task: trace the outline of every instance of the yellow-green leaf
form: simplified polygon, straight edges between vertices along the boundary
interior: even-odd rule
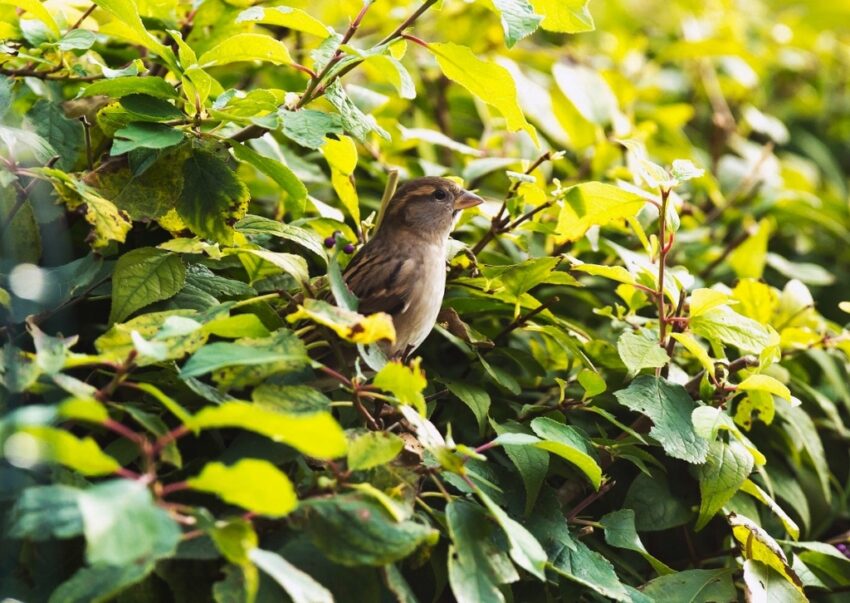
[[[60,37],[60,30],[56,22],[43,3],[38,0],[0,0],[0,4],[6,4],[15,6],[22,10],[25,14],[28,13],[46,25],[56,37]]]
[[[413,406],[423,416],[425,412],[425,402],[422,392],[426,388],[427,382],[420,368],[421,359],[417,358],[409,366],[396,362],[388,362],[375,377],[373,384],[379,388],[392,393],[401,403]]]
[[[776,379],[767,375],[757,374],[748,377],[737,385],[738,390],[748,391],[755,390],[764,391],[778,396],[788,401],[792,398],[788,387]]]
[[[239,401],[228,401],[218,406],[203,408],[189,423],[189,427],[196,429],[221,428],[241,428],[261,434],[275,441],[289,445],[306,455],[321,459],[332,459],[345,455],[347,451],[347,441],[342,429],[330,413],[324,412],[293,414],[281,412],[262,406]]]
[[[203,67],[207,67],[245,61],[262,61],[277,64],[287,64],[292,62],[289,52],[285,45],[270,36],[248,33],[243,33],[228,37],[217,45],[200,56],[197,62]]]
[[[594,21],[588,8],[589,0],[530,0],[535,12],[544,16],[540,25],[544,29],[555,32],[570,33],[577,33],[591,31],[595,29]]]
[[[303,304],[299,305],[297,311],[291,314],[286,318],[290,322],[307,319],[330,328],[338,335],[347,341],[360,344],[369,344],[384,340],[395,341],[395,331],[391,317],[387,314],[380,312],[367,316],[335,306],[323,301],[314,299],[305,299]]]
[[[646,202],[643,197],[613,185],[596,182],[588,182],[571,187],[566,190],[558,220],[557,235],[561,241],[574,241],[584,235],[591,226],[603,226],[615,221],[623,221],[629,218],[633,218]]]
[[[464,87],[474,96],[497,109],[505,117],[507,128],[512,131],[524,130],[537,142],[536,130],[527,122],[519,106],[516,85],[509,71],[500,65],[480,59],[470,48],[450,43],[431,43],[427,46],[434,54],[439,65],[446,77]]]
[[[254,6],[241,12],[237,18],[235,23],[251,22],[278,26],[326,38],[333,34],[333,30],[303,10],[287,6],[280,6],[268,7]]]
[[[199,475],[186,481],[192,489],[213,493],[226,502],[239,506],[256,513],[274,517],[283,517],[296,508],[298,502],[294,488],[288,477],[268,461],[256,459],[243,459],[230,466],[215,462],[207,463]]]
[[[48,426],[29,426],[20,428],[3,442],[2,451],[3,455],[17,466],[30,466],[40,463],[54,463],[63,465],[87,476],[99,476],[111,474],[120,468],[120,464],[112,457],[105,453],[91,437],[79,438],[66,431]]]
[[[713,377],[715,373],[715,366],[713,361],[703,346],[693,337],[687,333],[672,333],[671,336],[696,358],[705,370]]]
[[[763,529],[746,517],[731,512],[727,518],[732,530],[733,535],[738,542],[741,553],[745,559],[757,560],[773,568],[797,589],[801,594],[803,590],[802,581],[791,567],[785,554],[776,541]]]

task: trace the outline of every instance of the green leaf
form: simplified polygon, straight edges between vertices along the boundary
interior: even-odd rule
[[[280,385],[269,383],[265,383],[252,390],[252,399],[261,406],[286,412],[303,413],[309,413],[330,409],[331,401],[321,391],[306,385]]]
[[[670,360],[665,349],[660,346],[656,334],[646,330],[636,331],[624,331],[617,342],[617,348],[620,357],[631,373],[636,373],[644,368],[655,368],[665,366]]]
[[[60,37],[60,30],[56,22],[48,9],[38,0],[3,0],[2,4],[9,4],[15,6],[34,17],[46,26],[54,36]]]
[[[602,470],[595,458],[595,454],[588,440],[575,429],[547,417],[538,417],[531,422],[531,429],[543,440],[534,444],[535,447],[551,452],[570,462],[586,476],[594,488],[598,490],[601,484]]]
[[[274,181],[288,196],[287,209],[298,218],[303,214],[307,196],[307,189],[290,168],[283,163],[262,155],[244,144],[232,143],[235,156],[241,161],[249,163]],[[282,228],[289,225],[279,224]],[[288,227],[294,229],[298,227]]]
[[[491,401],[490,397],[486,390],[476,385],[460,381],[449,380],[443,379],[442,381],[453,395],[462,401],[472,412],[476,419],[479,429],[479,434],[483,435],[487,423],[487,419]]]
[[[566,189],[558,220],[557,235],[564,241],[575,241],[584,235],[591,226],[604,226],[612,222],[621,222],[635,217],[647,201],[643,197],[613,185],[596,182],[587,182]],[[620,282],[634,282],[632,278]]]
[[[240,254],[246,254],[256,256],[295,278],[300,283],[308,282],[309,276],[307,262],[302,256],[289,253],[275,252],[260,248],[256,248],[243,245],[239,249],[227,250],[227,255]]]
[[[752,456],[743,445],[733,439],[727,444],[720,441],[711,442],[705,464],[698,467],[697,472],[700,484],[701,501],[698,520],[695,526],[695,530],[702,530],[714,516],[738,491],[747,479],[753,468],[754,461]]]
[[[536,502],[549,468],[549,455],[547,451],[528,445],[528,438],[534,438],[525,432],[525,428],[516,423],[493,424],[494,429],[499,436],[499,440],[511,434],[519,434],[527,437],[515,445],[506,442],[502,444],[506,454],[517,469],[523,482],[526,493],[526,500],[525,509],[526,515],[530,513]]]
[[[275,553],[255,548],[249,552],[249,557],[252,562],[275,580],[286,592],[294,603],[333,603],[334,599],[331,593],[308,574],[302,571]]]
[[[240,339],[235,342],[216,342],[200,348],[186,363],[180,371],[180,376],[184,378],[200,376],[224,367],[257,365],[269,363],[285,363],[290,371],[309,365],[309,359],[303,344],[291,331],[284,329],[275,332],[269,337],[256,339],[248,338]]]
[[[370,344],[382,341],[395,341],[395,331],[391,316],[385,313],[380,312],[365,316],[316,299],[306,299],[298,307],[296,311],[287,316],[287,321],[293,323],[302,320],[309,320],[329,328],[341,338],[347,341],[359,344]]]
[[[83,532],[83,523],[78,504],[78,489],[62,485],[53,485],[26,488],[17,500],[8,517],[9,524],[8,537],[15,539],[26,538],[35,541],[43,541],[56,538],[61,539],[75,537]]]
[[[230,466],[215,462],[207,463],[199,475],[187,480],[189,487],[196,490],[213,493],[226,502],[240,506],[255,513],[272,517],[283,517],[296,508],[298,500],[293,485],[287,476],[267,461],[255,459],[243,459]]]
[[[351,441],[348,448],[348,468],[352,470],[367,470],[391,462],[404,447],[404,441],[396,435],[383,432],[370,432],[360,435]]]
[[[75,572],[73,576],[58,586],[49,599],[49,603],[104,603],[111,600],[122,591],[128,587],[140,581],[154,569],[155,563],[151,559],[142,562],[120,565],[114,565],[107,563],[99,563],[94,565],[83,567]]]
[[[599,553],[591,549],[580,540],[572,540],[572,546],[564,546],[552,561],[552,569],[557,573],[571,580],[590,588],[603,596],[616,601],[632,601],[624,587],[620,582],[612,564]]]
[[[178,215],[196,235],[226,244],[232,243],[233,239],[232,225],[246,215],[249,196],[248,190],[226,163],[210,152],[196,149],[186,161],[183,168],[184,185],[176,207]]]
[[[767,506],[771,511],[780,521],[790,536],[795,540],[799,538],[800,532],[799,527],[775,501],[763,490],[750,480],[746,479],[739,490],[752,496]],[[800,513],[799,509],[796,509]]]
[[[784,603],[803,603],[809,600],[802,591],[797,589],[791,584],[778,572],[767,564],[751,559],[744,561],[744,570],[743,575],[748,598],[752,601],[780,601]]]
[[[321,258],[326,260],[326,254],[322,239],[314,232],[305,228],[254,215],[248,214],[234,226],[238,232],[249,235],[267,235],[293,242],[309,250]]]
[[[540,24],[542,28],[550,31],[566,33],[577,33],[593,31],[595,27],[593,19],[588,8],[589,0],[530,0],[535,12],[544,16]]]
[[[106,79],[94,82],[81,90],[81,97],[87,97],[103,95],[113,98],[119,98],[133,94],[143,94],[163,99],[173,99],[179,95],[173,86],[160,77],[150,76],[140,77],[128,76]]]
[[[118,479],[100,483],[81,492],[78,499],[80,512],[82,516],[86,541],[86,559],[91,564],[131,565],[170,555],[176,548],[181,535],[180,528],[167,512],[156,505],[147,486],[139,482],[123,479]]]
[[[771,344],[771,334],[765,326],[732,310],[729,306],[722,305],[703,312],[697,316],[690,318],[690,327],[694,333],[712,341],[717,341],[732,345],[746,352],[758,354],[766,347]]]
[[[68,119],[60,105],[42,100],[38,100],[26,114],[27,121],[35,132],[46,140],[60,157],[55,166],[69,171],[73,170],[84,149],[84,129],[82,124],[77,120]]]
[[[649,554],[636,532],[634,511],[630,509],[621,509],[607,514],[600,519],[600,523],[605,531],[605,542],[612,546],[637,552],[648,561],[659,575],[674,573],[673,569]]]
[[[508,48],[512,48],[518,41],[536,31],[543,17],[535,12],[528,0],[493,0],[494,5],[500,14],[502,27],[505,34],[505,42]]]
[[[282,132],[286,136],[300,145],[313,149],[317,149],[322,146],[329,135],[341,135],[344,131],[343,122],[340,115],[307,109],[296,111],[281,111],[283,122]]]
[[[657,472],[651,477],[642,473],[637,475],[627,493],[623,507],[635,510],[635,520],[636,528],[640,531],[659,531],[682,525],[692,519],[692,514],[687,504],[673,493],[669,483],[663,473]]]
[[[453,594],[459,603],[504,603],[505,599],[499,589],[499,585],[517,581],[519,576],[505,551],[499,546],[494,524],[480,506],[461,500],[454,500],[446,506],[446,517],[449,533],[452,543],[449,550],[448,566],[449,580]]]
[[[409,366],[396,362],[388,362],[378,373],[374,379],[373,384],[377,387],[393,394],[401,404],[413,406],[421,415],[425,415],[425,400],[422,392],[428,384],[420,368],[421,359],[417,358]]]
[[[366,65],[373,66],[378,73],[395,87],[401,98],[408,99],[412,99],[416,97],[416,91],[414,82],[409,72],[400,61],[390,55],[371,55],[365,60]]]
[[[216,46],[205,52],[198,59],[198,64],[203,68],[245,61],[261,61],[279,65],[292,63],[292,59],[286,46],[271,36],[251,33],[240,33],[226,38]]]
[[[691,414],[696,405],[683,386],[653,376],[643,375],[633,381],[627,389],[618,391],[614,394],[619,403],[634,411],[644,414],[654,422],[649,434],[661,444],[667,454],[673,457],[697,464],[705,462],[709,447],[707,440],[697,434],[691,421]]]
[[[109,319],[110,323],[120,322],[136,311],[157,301],[167,299],[177,293],[185,283],[185,268],[178,255],[149,247],[133,249],[121,256],[116,264],[112,281],[112,305]]]
[[[435,543],[438,537],[437,531],[420,523],[410,521],[396,522],[392,520],[385,509],[376,503],[353,496],[335,496],[328,498],[314,498],[303,502],[304,528],[316,546],[331,560],[344,566],[380,566],[395,562],[408,556],[422,544]]]
[[[120,468],[120,464],[112,457],[105,453],[91,437],[79,438],[66,431],[48,426],[35,425],[20,428],[4,440],[2,455],[18,466],[31,466],[41,463],[54,463],[63,465],[87,476],[99,476],[111,474]]]
[[[146,121],[164,121],[182,119],[184,116],[183,112],[168,101],[146,94],[131,94],[122,97],[119,102],[121,106],[134,116],[138,117]]]
[[[732,578],[733,569],[723,569],[701,570],[697,569],[681,571],[667,576],[662,576],[651,581],[643,588],[643,593],[655,600],[660,600],[671,603],[694,603],[698,601],[711,601],[717,603],[734,603],[738,601],[738,596]]]
[[[748,391],[760,391],[775,395],[785,400],[790,402],[791,398],[790,390],[782,383],[769,375],[755,374],[747,377],[737,385],[737,390]]]
[[[369,133],[374,132],[387,140],[391,139],[390,135],[378,125],[373,116],[364,114],[346,94],[339,80],[334,80],[333,84],[327,87],[325,94],[326,98],[339,112],[341,123],[345,131],[361,141],[365,141]]]
[[[261,434],[275,441],[289,445],[306,455],[321,459],[332,459],[345,455],[347,451],[347,443],[344,433],[339,425],[329,412],[300,413],[287,413],[259,405],[236,401],[227,401],[218,406],[204,408],[186,424],[193,429],[226,428],[239,428]]]
[[[143,122],[134,122],[118,130],[114,134],[115,139],[110,152],[113,156],[123,154],[139,148],[161,149],[170,147],[178,144],[184,139],[181,131],[162,124]]]
[[[519,566],[541,580],[545,580],[545,574],[544,570],[547,560],[547,555],[539,541],[521,524],[513,519],[490,498],[484,491],[478,488],[476,494],[502,529],[508,540],[510,558]]]
[[[525,130],[536,143],[537,135],[533,127],[526,121],[518,102],[516,85],[509,71],[500,65],[480,59],[470,48],[450,43],[429,43],[428,48],[433,52],[440,67],[446,77],[467,89],[471,94],[499,111],[505,119],[507,128],[512,131]]]

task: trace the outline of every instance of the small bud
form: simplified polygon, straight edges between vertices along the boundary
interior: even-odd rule
[[[355,248],[353,244],[349,243],[350,244],[346,244],[343,248],[344,253],[348,254],[352,254],[353,253]]]

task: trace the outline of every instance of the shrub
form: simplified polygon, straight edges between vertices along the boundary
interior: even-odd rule
[[[149,2],[99,0],[93,5],[11,0],[0,5],[0,143],[0,314],[3,318],[0,443],[3,522],[0,592],[25,601],[170,600],[457,601],[796,601],[849,589],[848,496],[847,274],[850,267],[847,180],[850,110],[847,8],[805,6],[771,0],[697,7],[683,0],[597,3],[591,17],[586,0],[495,0],[491,2],[293,2],[291,6],[219,0]],[[456,176],[490,200],[463,218],[453,236],[446,297],[438,326],[409,363],[385,362],[371,345],[388,334],[387,316],[358,314],[339,277],[352,249],[373,232],[383,197],[401,180],[423,175]]]

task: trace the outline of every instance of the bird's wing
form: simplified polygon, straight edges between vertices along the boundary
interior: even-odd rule
[[[400,314],[410,305],[414,281],[417,277],[416,262],[411,257],[383,250],[378,246],[371,247],[367,245],[354,257],[345,270],[344,276],[346,283],[359,300],[358,311],[363,314],[369,314],[377,312],[384,312],[393,316]]]

